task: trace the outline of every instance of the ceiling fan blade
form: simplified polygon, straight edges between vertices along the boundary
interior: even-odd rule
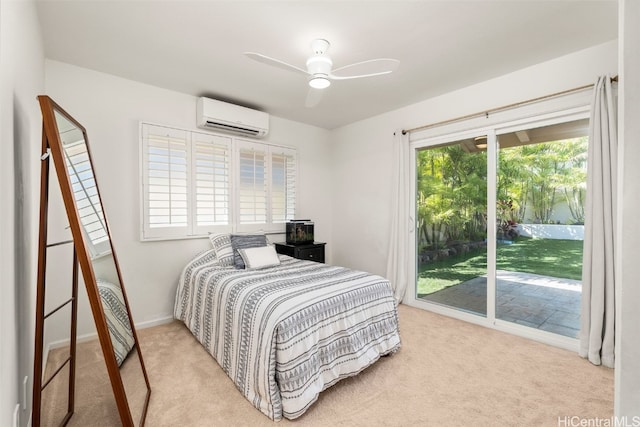
[[[305,103],[305,107],[310,108],[317,106],[320,102],[323,96],[323,93],[328,89],[319,89],[309,88],[306,99]]]
[[[367,77],[377,76],[391,73],[397,69],[400,61],[395,59],[383,58],[379,58],[360,62],[341,67],[333,70],[329,77],[335,80],[342,80]]]
[[[256,61],[283,69],[298,72],[306,75],[310,75],[307,71],[303,69],[280,60],[269,57],[258,53],[252,52],[243,52],[246,56]]]

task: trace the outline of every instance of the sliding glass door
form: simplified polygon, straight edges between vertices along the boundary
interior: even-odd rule
[[[486,316],[487,296],[487,158],[486,152],[487,142],[485,135],[453,142],[443,146],[419,150],[416,154],[416,218],[418,273],[417,282],[417,296],[423,300]]]
[[[416,301],[484,317],[491,323],[501,322],[575,338],[579,330],[580,316],[583,224],[586,174],[588,119],[556,120],[549,124],[508,129],[492,129],[447,142],[415,147],[415,215]]]
[[[501,134],[498,138],[499,146],[497,177],[496,223],[497,227],[496,285],[495,318],[570,337],[577,337],[580,323],[582,252],[584,229],[584,202],[586,191],[587,141],[588,119]]]

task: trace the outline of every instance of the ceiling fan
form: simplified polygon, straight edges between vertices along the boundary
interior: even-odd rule
[[[312,54],[307,60],[305,69],[259,53],[249,52],[243,53],[248,57],[259,62],[300,73],[308,76],[308,83],[310,87],[305,104],[308,107],[313,107],[319,103],[322,97],[323,90],[329,87],[332,80],[343,80],[378,76],[391,73],[398,67],[399,61],[395,59],[381,58],[363,61],[337,68],[332,70],[333,63],[327,52],[331,44],[326,39],[316,39],[311,44]]]

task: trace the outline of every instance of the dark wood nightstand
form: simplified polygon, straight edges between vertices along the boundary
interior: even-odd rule
[[[325,262],[325,247],[326,243],[318,242],[314,242],[310,244],[305,244],[295,245],[282,242],[280,243],[275,243],[276,251],[277,253],[286,255],[303,260],[308,260],[323,263]]]

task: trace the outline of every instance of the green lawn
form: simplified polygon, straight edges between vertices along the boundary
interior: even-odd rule
[[[583,242],[578,240],[537,239],[519,237],[513,244],[498,244],[497,253],[497,269],[502,270],[525,272],[561,278],[581,280],[582,266],[582,254]],[[455,285],[479,276],[486,274],[486,255],[485,248],[464,254],[449,257],[443,260],[427,263],[419,266],[418,281],[418,295],[429,294],[449,286]]]

